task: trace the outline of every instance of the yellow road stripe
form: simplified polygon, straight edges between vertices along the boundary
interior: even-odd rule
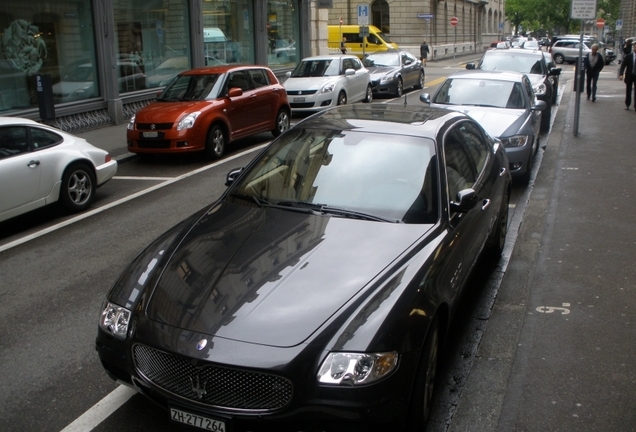
[[[427,87],[431,86],[434,86],[442,83],[446,78],[447,77],[441,77],[434,80],[425,83]]]

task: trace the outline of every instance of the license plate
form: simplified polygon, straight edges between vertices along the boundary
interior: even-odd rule
[[[200,416],[172,408],[170,410],[172,420],[181,423],[200,428],[208,431],[221,432],[226,432],[226,427],[225,422]]]
[[[295,103],[301,102],[305,102],[305,98],[303,97],[294,97],[293,99],[292,97],[292,102],[297,102]]]
[[[150,132],[143,132],[143,137],[146,138],[156,138],[158,137],[158,133],[157,131],[154,131]]]

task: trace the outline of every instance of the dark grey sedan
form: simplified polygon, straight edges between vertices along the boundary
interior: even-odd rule
[[[166,418],[212,431],[422,431],[429,415],[440,352],[471,270],[485,251],[498,259],[506,237],[511,179],[503,146],[468,116],[454,111],[418,106],[354,104],[330,109],[305,119],[273,141],[248,166],[228,173],[229,188],[220,198],[163,234],[128,265],[104,300],[96,344],[103,367],[113,379],[130,386],[167,409]]]
[[[371,72],[371,84],[374,95],[393,95],[398,97],[402,96],[404,89],[413,88],[420,89],[424,88],[425,74],[424,68],[420,60],[407,51],[389,51],[371,54],[364,58],[363,65]]]
[[[466,70],[451,74],[440,87],[432,99],[425,93],[420,96],[422,101],[436,107],[442,107],[460,111],[469,115],[480,123],[489,134],[500,139],[504,145],[509,161],[511,174],[525,183],[529,181],[534,156],[539,147],[542,110],[546,109],[546,103],[536,99],[530,80],[526,74],[515,72]]]

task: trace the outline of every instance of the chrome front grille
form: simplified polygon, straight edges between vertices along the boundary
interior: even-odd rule
[[[186,358],[173,355],[142,345],[137,344],[133,348],[134,361],[137,369],[144,377],[155,385],[179,397],[211,406],[233,409],[261,411],[267,411],[280,409],[290,402],[293,391],[292,383],[287,379],[279,376],[216,366],[195,367]]]

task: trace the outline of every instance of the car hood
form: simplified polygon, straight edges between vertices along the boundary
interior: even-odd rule
[[[427,225],[385,223],[314,215],[272,208],[264,208],[221,202],[200,218],[184,236],[172,240],[178,244],[163,268],[146,309],[147,317],[158,324],[237,341],[281,347],[295,346],[306,340],[355,296],[370,285],[372,280],[433,226]]]
[[[400,68],[388,66],[382,66],[380,67],[370,67],[368,68],[370,72],[371,76],[371,80],[379,79],[385,75],[391,73],[398,72]]]
[[[288,91],[311,90],[319,90],[326,85],[338,81],[339,77],[330,76],[326,77],[315,77],[297,78],[291,77],[285,81],[284,86]]]
[[[209,109],[211,105],[211,101],[185,101],[181,102],[154,102],[140,110],[135,115],[135,122],[140,123],[172,123],[180,120],[187,113]]]
[[[475,120],[493,137],[504,137],[516,133],[522,126],[526,117],[527,111],[522,109],[489,108],[457,105],[453,106],[443,105],[436,105],[434,106],[446,108],[465,113]]]
[[[530,80],[533,87],[539,85],[545,81],[545,76],[540,74],[527,74],[527,75]]]

